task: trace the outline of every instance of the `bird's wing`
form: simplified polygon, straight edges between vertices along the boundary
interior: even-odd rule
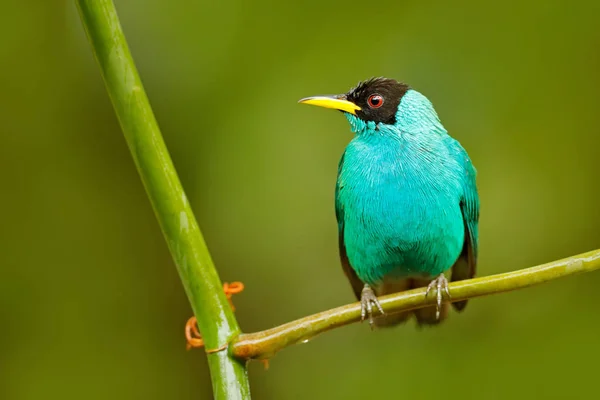
[[[338,228],[339,250],[342,267],[344,272],[351,284],[354,293],[357,299],[360,300],[363,283],[358,277],[356,273],[350,264],[347,255],[344,240],[344,211],[343,206],[339,200],[339,192],[341,187],[340,178],[341,171],[343,167],[345,153],[343,154],[338,166],[338,173],[335,192],[335,205],[336,217],[338,224]]]
[[[456,142],[463,157],[463,163],[466,176],[465,177],[463,187],[463,193],[460,200],[460,204],[465,228],[465,243],[461,254],[452,269],[451,281],[455,281],[469,279],[475,277],[478,253],[478,232],[479,210],[479,199],[476,184],[476,171],[469,158],[465,150]],[[459,311],[465,308],[467,301],[465,300],[453,303],[453,306]]]

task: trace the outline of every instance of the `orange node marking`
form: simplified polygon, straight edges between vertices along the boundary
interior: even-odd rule
[[[226,296],[229,302],[232,311],[235,311],[235,308],[232,302],[231,298],[233,294],[237,294],[243,291],[244,289],[244,284],[241,282],[233,282],[230,284],[226,282],[223,285],[223,289]]]
[[[196,347],[204,347],[204,342],[197,327],[197,321],[195,316],[191,316],[193,317],[189,318],[185,326],[185,335],[187,340],[187,344],[186,346],[187,350]]]
[[[204,342],[198,329],[196,317],[192,316],[186,323],[185,328],[185,334],[187,342],[186,349],[204,347]],[[241,282],[235,282],[229,283],[225,282],[223,285],[223,290],[233,312],[235,309],[231,299],[232,295],[242,292],[244,289],[244,284]]]
[[[269,359],[263,359],[261,360],[260,360],[263,365],[265,370],[268,370],[269,368]]]

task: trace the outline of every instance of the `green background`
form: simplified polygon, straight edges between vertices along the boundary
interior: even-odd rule
[[[339,265],[333,195],[337,162],[351,136],[345,119],[338,113],[295,104],[299,98],[316,94],[344,92],[360,80],[379,74],[403,80],[430,97],[447,129],[465,146],[477,168],[481,203],[480,276],[527,267],[600,247],[598,96],[600,92],[600,3],[594,1],[464,2],[251,1],[116,0],[127,38],[172,156],[223,281],[244,281],[247,290],[234,298],[242,330],[257,331],[354,300]],[[72,1],[4,0],[0,17],[0,210],[0,399],[210,399],[211,389],[203,351],[185,351],[183,325],[192,312],[121,133]],[[566,279],[522,291],[473,300],[464,314],[455,314],[439,328],[418,330],[411,324],[374,333],[360,323],[339,329],[277,354],[267,372],[259,362],[249,365],[254,399],[404,398],[418,399],[595,398],[597,394],[600,326],[597,289],[600,273]]]

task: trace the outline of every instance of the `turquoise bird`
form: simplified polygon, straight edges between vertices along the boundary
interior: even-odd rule
[[[419,325],[434,325],[445,319],[450,311],[447,273],[452,281],[467,279],[475,276],[478,248],[479,199],[476,184],[476,171],[467,153],[461,145],[447,133],[431,103],[424,95],[393,79],[375,78],[360,83],[345,95],[306,97],[299,102],[343,111],[355,135],[346,148],[339,164],[335,196],[335,205],[339,234],[339,251],[344,271],[361,306],[363,321],[367,316],[372,326],[391,326],[404,321],[414,314]],[[376,296],[424,286],[437,292],[437,305],[408,312],[385,315]],[[466,301],[452,303],[459,312],[465,308]],[[373,316],[375,307],[382,315]],[[443,301],[444,291],[449,299]]]

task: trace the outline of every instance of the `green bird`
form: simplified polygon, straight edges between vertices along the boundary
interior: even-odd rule
[[[304,98],[299,102],[343,111],[355,135],[346,148],[339,164],[335,196],[335,205],[339,234],[339,250],[343,269],[361,306],[363,321],[367,316],[372,326],[390,326],[405,321],[414,313],[419,325],[434,325],[445,319],[449,312],[449,301],[443,301],[443,291],[449,298],[447,272],[452,281],[472,278],[477,270],[479,201],[476,183],[476,171],[467,153],[458,141],[449,136],[430,101],[422,94],[393,79],[374,78],[360,83],[346,94],[333,96],[320,96]],[[385,315],[376,296],[424,286],[437,292],[437,305],[416,310]],[[459,312],[465,308],[466,301],[452,303]],[[382,314],[373,317],[374,307]]]

